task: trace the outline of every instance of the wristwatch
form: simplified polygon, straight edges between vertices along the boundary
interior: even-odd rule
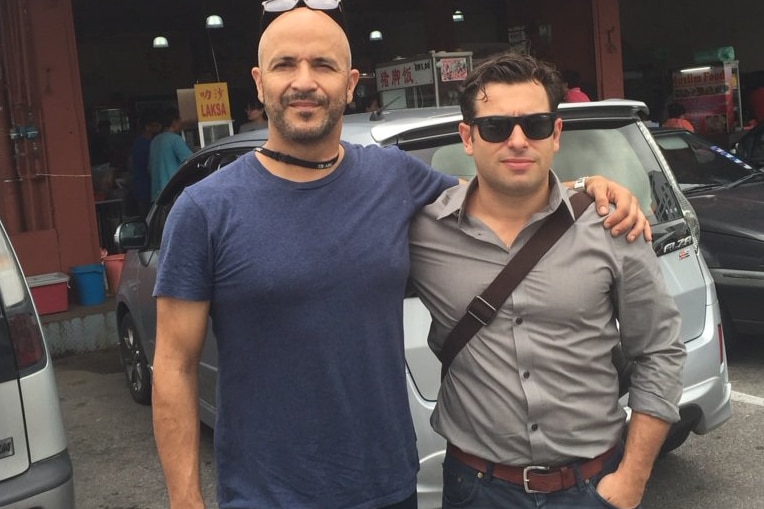
[[[574,184],[573,189],[579,191],[586,191],[586,187],[585,186],[586,182],[589,177],[588,176],[584,176],[577,179]]]

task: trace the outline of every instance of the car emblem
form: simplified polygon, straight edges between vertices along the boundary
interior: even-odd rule
[[[13,456],[14,454],[13,437],[0,440],[0,458],[3,458]]]
[[[681,249],[679,253],[679,259],[684,259],[689,257],[690,255],[690,253],[688,249]]]

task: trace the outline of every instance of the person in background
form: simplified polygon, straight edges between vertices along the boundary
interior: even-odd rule
[[[580,74],[574,70],[564,70],[562,74],[564,94],[564,102],[590,102],[591,100],[587,94],[582,91]]]
[[[269,119],[266,143],[184,190],[176,200],[164,229],[155,289],[157,317],[152,399],[155,436],[172,508],[202,508],[199,469],[198,364],[210,322],[218,343],[218,391],[215,447],[219,508],[415,509],[418,458],[412,418],[407,397],[402,317],[409,267],[408,226],[416,211],[459,182],[395,147],[363,146],[341,141],[343,113],[359,80],[359,71],[353,68],[339,0],[305,1],[265,1],[257,66],[251,72]],[[610,215],[604,222],[617,234],[639,235],[647,221],[634,212],[637,201],[600,177],[587,188],[599,187],[599,205],[606,209],[609,193],[620,194],[621,217],[631,217],[624,225]]]
[[[247,122],[240,125],[238,132],[241,133],[267,127],[268,123],[267,116],[265,112],[264,106],[260,100],[256,98],[251,98],[248,102],[245,110],[247,117]]]
[[[148,212],[151,202],[151,175],[149,171],[149,157],[151,140],[163,129],[158,113],[151,111],[147,111],[142,114],[139,120],[140,131],[132,146],[131,151],[132,196],[135,204],[135,212],[141,217],[145,217]]]
[[[411,282],[434,319],[428,342],[437,355],[476,294],[480,295],[552,215],[562,212],[573,223],[516,287],[491,320],[456,354],[441,384],[437,404],[431,418],[432,427],[449,442],[443,468],[443,508],[490,509],[638,508],[655,460],[672,423],[678,421],[685,348],[680,336],[680,314],[666,287],[656,256],[649,242],[630,242],[603,234],[600,217],[590,205],[575,222],[569,198],[575,191],[564,188],[551,169],[564,123],[555,113],[564,91],[556,69],[530,56],[507,52],[486,60],[464,81],[461,102],[463,121],[458,127],[466,153],[474,158],[477,174],[469,186],[452,187],[417,215],[410,227]],[[625,448],[621,442],[626,416],[619,402],[618,374],[610,352],[621,343],[627,358],[636,359],[629,392],[631,416]]]
[[[162,190],[177,171],[183,161],[193,153],[180,135],[182,124],[179,112],[176,108],[168,108],[161,113],[162,132],[156,135],[151,141],[149,155],[149,169],[151,177],[151,200],[155,201]]]
[[[661,125],[664,127],[684,129],[693,132],[695,131],[694,126],[686,118],[686,109],[682,104],[674,102],[669,104],[667,108],[668,119]]]

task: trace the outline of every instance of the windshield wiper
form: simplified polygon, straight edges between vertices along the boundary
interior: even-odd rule
[[[736,187],[743,184],[764,179],[764,172],[759,171],[748,175],[734,182],[727,185],[726,188],[731,188]]]
[[[684,185],[680,183],[680,190],[685,194],[691,194],[719,188],[724,186],[720,184],[684,184]]]

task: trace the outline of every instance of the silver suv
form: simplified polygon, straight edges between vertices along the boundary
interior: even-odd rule
[[[560,112],[565,122],[560,151],[554,160],[554,169],[564,181],[585,175],[602,174],[628,187],[639,199],[653,227],[654,245],[668,286],[679,307],[683,318],[682,335],[688,350],[681,404],[681,422],[675,425],[663,449],[668,452],[682,444],[691,432],[704,434],[723,424],[731,415],[729,383],[719,307],[713,281],[698,249],[698,224],[691,207],[680,191],[648,130],[638,121],[637,113],[645,104],[628,101],[606,101],[563,105]],[[171,206],[181,190],[266,141],[266,131],[256,131],[223,139],[193,155],[164,190],[145,222],[133,221],[121,225],[114,237],[128,251],[116,300],[122,359],[133,398],[140,403],[150,402],[151,364],[155,343],[156,311],[152,293],[163,225]],[[470,178],[475,174],[473,160],[465,155],[456,128],[462,117],[457,108],[423,109],[345,116],[342,138],[357,144],[396,145],[444,172]],[[441,464],[445,450],[445,440],[430,429],[429,418],[436,400],[440,379],[440,364],[426,344],[431,318],[419,300],[411,297],[403,303],[409,400],[416,428],[421,469],[419,475],[419,504],[423,509],[440,506]],[[209,333],[200,367],[201,419],[210,426],[214,424],[216,361],[215,341]]]
[[[0,223],[0,509],[74,509],[73,469],[68,453],[53,367],[44,339],[39,319],[25,279],[5,230]]]

